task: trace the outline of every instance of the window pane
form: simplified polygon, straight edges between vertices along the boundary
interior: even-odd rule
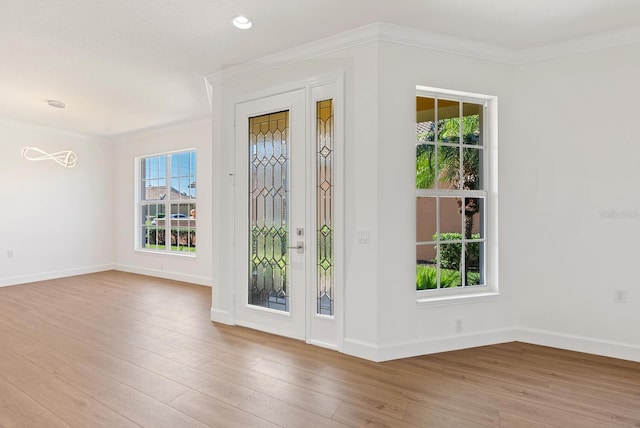
[[[463,189],[468,190],[483,190],[482,187],[484,183],[482,181],[482,160],[483,150],[472,148],[463,148],[463,174],[464,180],[463,185]]]
[[[416,147],[416,188],[421,189],[430,189],[435,188],[436,164],[435,146],[428,144],[418,144]]]
[[[465,239],[484,239],[484,198],[477,198],[464,198],[464,212],[465,217],[464,221],[465,225]]]
[[[416,242],[420,243],[424,242],[435,241],[436,226],[437,222],[436,199],[435,197],[416,197]]]
[[[317,225],[317,274],[316,295],[317,303],[316,314],[333,315],[335,298],[334,291],[334,244],[333,240],[334,224],[334,194],[333,167],[334,163],[333,116],[333,100],[325,100],[316,103],[316,171],[317,177],[316,182],[317,186],[316,193],[317,215],[316,219]]]
[[[171,205],[171,211],[170,220],[168,220],[171,236],[171,251],[191,252],[195,250],[195,217],[192,217],[191,214],[195,215],[195,204],[177,203]]]
[[[437,141],[445,143],[460,143],[460,103],[457,101],[438,99],[437,104],[438,121],[437,122]]]
[[[166,178],[166,155],[157,156],[149,157],[142,159],[141,163],[142,169],[141,177],[145,179],[155,179]]]
[[[440,240],[446,240],[455,239],[460,240],[462,237],[461,199],[454,197],[439,197],[440,205],[440,225],[439,229],[441,234]]]
[[[143,205],[141,212],[141,223],[142,245],[143,248],[152,249],[164,249],[165,247],[164,220],[165,214],[164,210],[165,208],[163,204],[152,204],[148,205]]]
[[[460,150],[459,146],[438,146],[438,164],[437,168],[438,188],[443,189],[460,189]]]
[[[164,169],[160,170],[162,165],[164,167],[166,160],[166,156],[156,156],[154,157],[144,158],[140,161],[141,175],[141,200],[163,200],[166,192],[165,188],[166,182],[160,179]]]
[[[480,249],[484,246],[484,242],[472,242],[465,244],[465,268],[464,270],[466,278],[465,285],[479,285],[481,281],[480,273],[481,269],[480,258]]]
[[[192,152],[184,152],[171,155],[171,173],[170,182],[171,186],[170,199],[174,200],[195,199],[195,154]]]
[[[460,287],[462,284],[462,278],[459,270],[443,268],[441,267],[439,271],[440,275],[440,288],[449,288]]]
[[[248,119],[249,137],[248,145],[249,149],[248,165],[250,173],[248,194],[249,212],[249,267],[248,304],[289,312],[288,257],[288,224],[286,198],[289,191],[286,184],[288,162],[286,148],[288,143],[289,119],[289,110],[253,117]]]
[[[424,138],[424,140],[435,141],[434,135],[435,127],[431,126],[427,126],[426,124],[435,125],[435,99],[431,97],[416,96],[416,124],[424,124],[424,130],[426,131],[431,127],[431,138]],[[423,140],[423,138],[418,138],[418,140]],[[418,134],[422,134],[419,131]]]
[[[416,288],[419,290],[438,289],[437,282],[436,246],[432,244],[416,245]]]
[[[481,121],[482,117],[483,106],[479,104],[463,103],[463,144],[476,145],[482,145]]]

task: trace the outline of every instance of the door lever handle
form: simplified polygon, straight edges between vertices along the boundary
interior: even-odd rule
[[[288,246],[289,249],[303,250],[304,248],[304,242],[302,241],[297,241],[296,245],[294,246]]]

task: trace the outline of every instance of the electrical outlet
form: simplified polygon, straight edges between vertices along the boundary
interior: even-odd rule
[[[359,230],[357,233],[357,239],[359,244],[369,244],[370,242],[370,231],[368,230]]]
[[[12,250],[7,250],[7,257],[9,258],[13,258],[14,256],[14,251]]]
[[[459,333],[463,331],[463,323],[462,319],[457,319],[455,322],[455,329],[456,333]]]
[[[614,301],[617,303],[626,303],[627,297],[627,290],[623,289],[616,289],[614,292]]]

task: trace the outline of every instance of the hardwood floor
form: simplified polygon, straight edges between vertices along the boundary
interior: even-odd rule
[[[108,272],[9,287],[0,288],[0,427],[7,427],[230,427],[487,427],[597,427],[640,426],[640,364],[626,361],[518,343],[503,344],[376,364],[291,340],[240,328],[212,324],[209,320],[210,288],[118,272]]]

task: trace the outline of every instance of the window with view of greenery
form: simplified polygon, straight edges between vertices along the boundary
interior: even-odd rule
[[[139,175],[138,180],[139,190],[138,213],[139,225],[137,229],[139,234],[138,249],[172,253],[195,254],[196,248],[196,154],[195,150],[158,154],[139,158]]]
[[[419,90],[416,100],[416,290],[474,287],[485,284],[486,229],[485,212],[487,197],[487,180],[485,124],[487,117],[484,101],[450,96],[442,97],[436,93],[424,93]]]

